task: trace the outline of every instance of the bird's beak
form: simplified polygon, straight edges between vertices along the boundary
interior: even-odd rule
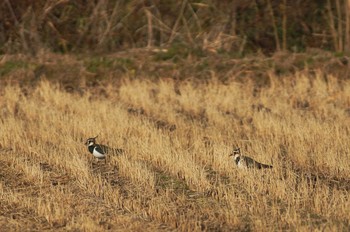
[[[233,156],[233,153],[232,153],[228,156]]]

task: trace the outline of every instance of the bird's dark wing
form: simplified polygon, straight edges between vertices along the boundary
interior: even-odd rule
[[[103,154],[108,153],[106,154],[111,154],[118,155],[124,153],[124,150],[119,148],[111,148],[105,145],[99,145],[99,149],[101,149],[103,152]],[[101,152],[99,150],[97,151]]]
[[[97,152],[98,152],[102,154],[106,154],[108,151],[108,147],[105,147],[107,146],[97,144],[95,148]]]
[[[260,165],[258,162],[251,158],[246,156],[244,156],[244,158],[246,162],[248,168],[258,168],[260,169],[259,165]]]

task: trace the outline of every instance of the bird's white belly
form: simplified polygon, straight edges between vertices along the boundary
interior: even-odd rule
[[[102,154],[96,151],[96,149],[94,149],[93,152],[94,157],[99,158],[104,158],[105,156],[105,154]]]
[[[239,161],[237,165],[239,167],[237,168],[243,169],[247,168],[246,167],[245,163],[241,161]]]

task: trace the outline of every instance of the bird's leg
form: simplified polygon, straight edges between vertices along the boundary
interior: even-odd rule
[[[94,160],[93,156],[90,160],[90,167],[92,171],[93,168],[93,158]]]

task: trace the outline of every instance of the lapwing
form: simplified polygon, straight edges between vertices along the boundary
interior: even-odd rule
[[[110,154],[114,155],[118,155],[123,153],[124,151],[123,149],[117,148],[111,148],[107,146],[100,144],[96,144],[96,139],[98,136],[92,138],[88,138],[85,144],[92,155],[98,159],[104,159],[107,157],[105,156]]]
[[[231,157],[232,155],[238,168],[243,169],[250,168],[263,169],[272,168],[272,166],[270,165],[260,163],[249,157],[241,155],[241,153],[240,148],[235,148],[230,155]]]

